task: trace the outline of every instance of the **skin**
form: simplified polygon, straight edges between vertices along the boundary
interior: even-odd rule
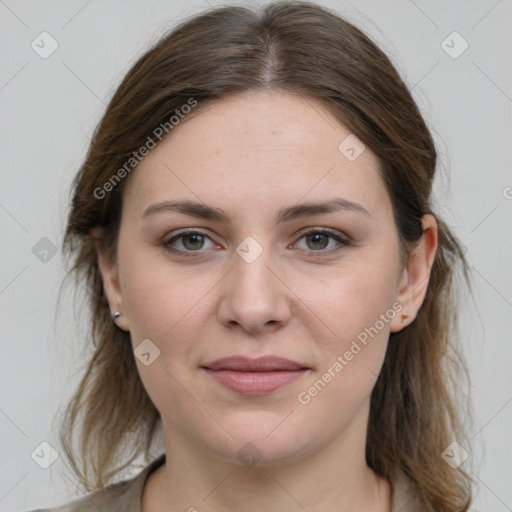
[[[160,354],[148,367],[136,360],[144,386],[161,415],[167,462],[149,477],[143,493],[143,511],[223,510],[348,511],[389,511],[392,487],[367,467],[364,454],[370,395],[385,357],[389,334],[400,330],[413,321],[424,298],[437,244],[437,227],[432,215],[423,217],[424,234],[405,267],[401,265],[398,236],[389,197],[378,171],[379,162],[369,147],[352,163],[337,148],[351,132],[314,99],[284,93],[255,92],[222,99],[177,126],[142,162],[130,178],[124,193],[118,252],[114,262],[100,253],[100,266],[111,310],[123,313],[116,324],[130,332],[134,349],[147,338],[159,348]],[[277,355],[295,360],[310,368],[299,380],[266,395],[246,396],[222,387],[199,366],[236,353],[248,356]],[[298,402],[298,394],[309,389],[365,329],[371,326],[395,304],[402,308],[326,386],[305,405]],[[346,209],[275,222],[279,210],[298,203],[323,202],[339,197],[360,205],[368,213]],[[176,199],[194,201],[225,210],[227,218],[222,222],[163,209],[144,216],[149,206]],[[259,257],[249,264],[235,250],[248,235],[263,249]],[[193,254],[188,257],[171,252],[165,244],[182,228],[195,228],[207,238],[175,239],[170,246]],[[254,467],[246,467],[236,454],[249,441],[262,457]],[[345,246],[330,237],[304,237],[305,228],[328,228],[350,242]]]

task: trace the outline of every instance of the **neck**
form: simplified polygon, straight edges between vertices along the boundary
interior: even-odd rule
[[[331,511],[342,512],[390,512],[391,488],[387,481],[379,477],[365,464],[365,428],[356,420],[341,436],[335,437],[318,450],[297,460],[277,465],[257,465],[247,468],[212,453],[174,432],[163,431],[167,456],[166,463],[156,470],[147,481],[143,496],[143,512],[167,512],[182,511],[213,512],[239,510],[258,512],[265,510],[323,512]]]

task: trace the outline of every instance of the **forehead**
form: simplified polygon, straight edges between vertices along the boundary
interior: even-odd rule
[[[389,207],[389,199],[379,172],[379,161],[368,147],[358,156],[363,147],[347,127],[314,98],[275,92],[253,92],[226,98],[210,104],[179,124],[144,158],[130,178],[125,194],[127,202],[139,213],[152,202],[164,201],[178,196],[215,204],[225,209],[229,208],[259,211],[301,201],[325,200],[327,196],[342,196],[350,200],[360,202],[370,211]],[[346,152],[347,145],[353,147],[355,151]]]

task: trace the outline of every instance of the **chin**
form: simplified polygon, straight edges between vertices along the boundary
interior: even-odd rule
[[[319,449],[322,444],[322,437],[320,432],[315,434],[314,429],[304,429],[299,426],[305,424],[305,420],[299,418],[296,410],[287,417],[288,411],[284,414],[270,413],[264,413],[260,412],[247,414],[240,418],[234,419],[225,428],[233,437],[223,436],[222,440],[214,439],[204,439],[205,443],[212,452],[216,453],[228,462],[241,466],[251,467],[256,466],[260,468],[281,465],[298,460]],[[297,418],[291,419],[296,414]]]

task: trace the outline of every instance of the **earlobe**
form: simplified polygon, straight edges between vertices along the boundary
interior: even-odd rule
[[[391,332],[398,332],[414,321],[427,293],[432,268],[435,258],[437,248],[438,234],[437,222],[432,214],[423,215],[422,222],[423,235],[410,254],[407,267],[403,270],[398,287],[398,295],[396,300],[400,303],[401,309],[390,324]]]
[[[102,231],[99,231],[100,228],[91,229],[91,235],[94,239],[96,248],[98,265],[102,279],[104,292],[108,302],[112,319],[122,330],[129,331],[128,321],[125,314],[124,301],[119,282],[118,268],[116,262],[106,255],[104,250],[101,245],[101,239]]]

